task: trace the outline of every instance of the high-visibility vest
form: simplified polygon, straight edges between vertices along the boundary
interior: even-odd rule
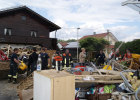
[[[64,59],[60,56],[56,56],[54,57],[55,61],[62,61]]]
[[[63,58],[60,56],[56,56],[54,57],[56,70],[58,71],[58,66],[59,68],[60,66],[60,71],[61,69],[61,65],[59,66],[58,63],[58,62],[62,63]]]
[[[66,58],[66,53],[64,53],[63,56],[65,57],[64,60],[64,67],[68,67],[70,66],[66,66],[66,61],[67,63]],[[70,52],[68,55],[69,55],[69,64],[72,63],[70,58],[71,56]]]

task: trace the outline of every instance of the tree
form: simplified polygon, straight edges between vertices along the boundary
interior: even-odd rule
[[[88,51],[98,51],[104,49],[106,45],[109,45],[109,42],[104,39],[100,38],[89,37],[81,40],[80,41],[80,47],[83,48],[84,48]]]
[[[121,46],[119,50],[121,54],[124,54],[127,48],[128,50],[129,48],[132,53],[140,54],[140,39],[136,39],[138,40],[134,40],[130,42],[125,42],[127,43],[124,42],[122,46]],[[115,49],[119,47],[118,46],[123,42],[120,41],[118,42],[116,42],[115,45]]]
[[[66,42],[76,42],[78,40],[72,39],[68,39],[70,40],[66,40]]]
[[[76,42],[78,40],[73,39],[63,40],[59,39],[61,40],[58,40],[58,42]]]
[[[108,46],[109,44],[109,42],[101,38],[87,37],[89,38],[87,38],[80,40],[79,44],[80,42],[80,47],[83,48],[87,49],[85,50],[88,51],[88,55],[87,58],[89,62],[94,56],[96,56],[93,52],[93,51],[98,52],[96,51],[103,50],[107,44]]]
[[[58,43],[61,42],[65,42],[65,40],[63,40],[59,39],[58,42]]]
[[[124,41],[122,45],[119,49],[120,54],[124,54],[126,50],[126,43]],[[114,46],[115,50],[119,47],[122,42],[123,41],[119,41],[115,43],[115,48]]]

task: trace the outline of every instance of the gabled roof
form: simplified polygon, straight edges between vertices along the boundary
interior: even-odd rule
[[[38,21],[45,25],[50,29],[50,32],[56,30],[60,29],[60,27],[47,19],[39,14],[32,10],[26,6],[19,6],[17,7],[16,7],[5,9],[0,10],[0,16],[5,16],[13,14],[17,12],[18,12],[22,11],[27,13],[31,16],[37,20],[40,20]]]
[[[103,38],[109,34],[110,33],[101,33],[101,34],[89,35],[83,37],[79,40],[84,39],[89,37],[102,38]]]
[[[64,48],[77,48],[78,47],[79,49],[79,42],[69,42],[67,46]]]
[[[68,43],[66,42],[60,42],[61,46],[64,47],[68,45]]]

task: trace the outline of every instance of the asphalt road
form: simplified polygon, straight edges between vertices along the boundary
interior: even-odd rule
[[[18,84],[7,83],[9,82],[6,80],[0,80],[0,100],[19,100],[19,97],[17,95],[16,88]]]

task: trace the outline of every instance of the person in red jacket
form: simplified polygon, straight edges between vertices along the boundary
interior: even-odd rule
[[[123,60],[126,60],[132,58],[132,55],[129,49],[126,49],[126,52],[123,58]]]
[[[111,58],[112,59],[113,57],[116,61],[120,60],[121,62],[122,57],[118,49],[117,51],[112,53]]]

